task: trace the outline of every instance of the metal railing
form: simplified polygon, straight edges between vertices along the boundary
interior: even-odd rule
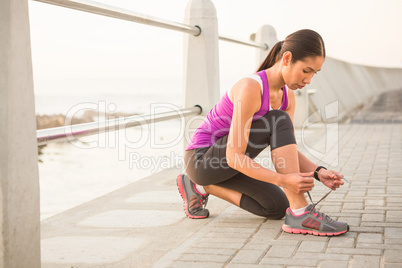
[[[124,9],[86,0],[33,0],[36,1],[41,2],[63,7],[82,11],[114,18],[138,23],[187,33],[196,36],[201,35],[202,29],[198,26],[193,26],[158,18]],[[219,40],[236,43],[268,50],[268,44],[262,44],[250,41],[241,40],[225,36],[219,36]]]
[[[251,41],[245,41],[233,38],[226,36],[219,35],[219,40],[231,42],[244,45],[250,46],[258,48],[265,50],[268,50],[269,48],[269,46],[267,44],[263,43],[258,43]]]
[[[37,138],[38,146],[46,144],[50,142],[64,141],[73,138],[91,135],[108,131],[114,131],[119,129],[124,126],[125,128],[156,122],[163,121],[179,117],[176,111],[174,116],[172,113],[165,113],[149,115],[145,115],[128,117],[123,120],[116,119],[99,122],[86,123],[61,127],[37,130]],[[201,34],[202,30],[198,25],[193,26],[166,20],[138,13],[120,8],[86,0],[33,0],[40,2],[100,15],[133,22],[182,32],[198,36]],[[264,43],[262,44],[251,41],[246,41],[224,36],[219,36],[219,40],[255,47],[268,51],[268,45]],[[202,109],[199,105],[195,107],[181,110],[181,116],[186,116],[200,114]]]
[[[46,144],[50,142],[57,142],[69,140],[77,138],[101,133],[111,131],[119,130],[125,128],[129,128],[145,124],[155,123],[178,118],[182,118],[188,116],[197,115],[202,112],[202,108],[198,105],[193,107],[175,111],[152,114],[131,116],[127,117],[95,122],[71,125],[60,127],[37,130],[37,136],[38,146]]]

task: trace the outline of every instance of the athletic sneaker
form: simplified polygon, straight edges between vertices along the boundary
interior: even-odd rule
[[[180,174],[177,178],[177,183],[178,189],[183,199],[184,203],[184,210],[186,215],[190,218],[196,219],[205,218],[209,217],[209,210],[204,208],[207,203],[209,194],[200,194],[196,188],[196,184],[191,181],[186,175]]]
[[[349,231],[349,227],[347,223],[339,222],[332,219],[328,216],[323,213],[319,212],[315,209],[315,205],[311,204],[304,210],[306,211],[302,214],[297,216],[293,214],[290,208],[287,209],[285,218],[285,222],[282,226],[282,230],[289,233],[301,234],[311,234],[319,236],[333,236],[340,235]]]

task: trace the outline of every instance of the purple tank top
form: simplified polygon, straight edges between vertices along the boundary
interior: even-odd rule
[[[215,143],[220,138],[228,134],[229,132],[233,114],[233,104],[229,97],[227,91],[220,100],[208,114],[204,120],[194,133],[191,140],[185,150],[190,150],[196,148],[208,147]],[[260,118],[270,110],[269,89],[268,81],[265,70],[256,73],[260,76],[263,85],[262,94],[262,101],[260,110],[254,114],[252,121],[254,121]],[[286,86],[284,86],[282,104],[278,110],[286,110],[288,106],[288,99]]]

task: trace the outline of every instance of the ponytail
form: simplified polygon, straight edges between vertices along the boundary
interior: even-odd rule
[[[284,41],[277,42],[272,48],[264,61],[258,69],[257,72],[270,68],[283,57],[284,52],[288,51],[292,53],[292,64],[307,57],[325,57],[326,55],[324,42],[321,36],[316,32],[312,30],[307,29],[303,29],[293,33],[286,37]]]
[[[278,42],[273,46],[268,55],[258,69],[257,72],[267,69],[273,66],[280,58],[282,56],[280,52],[281,52],[284,41],[279,41],[281,42]]]

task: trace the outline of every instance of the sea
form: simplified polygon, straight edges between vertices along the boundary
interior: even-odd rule
[[[182,168],[184,148],[183,131],[185,124],[183,117],[150,125],[145,125],[102,134],[78,138],[72,141],[57,143],[49,143],[42,149],[42,153],[39,157],[39,164],[41,211],[41,220],[45,219],[106,194],[165,169],[173,167]],[[183,80],[181,76],[173,77],[164,77],[160,76],[156,79],[152,77],[124,77],[116,78],[94,77],[77,78],[69,77],[41,79],[34,75],[35,108],[37,115],[61,115],[67,118],[73,116],[78,117],[83,116],[86,109],[98,114],[94,119],[100,122],[104,121],[107,114],[123,113],[129,115],[136,114],[141,115],[169,111],[176,111],[183,108]],[[221,71],[220,96],[239,79],[247,74],[250,69],[246,65],[236,71]],[[199,116],[192,120],[191,130],[195,129],[203,118]],[[191,133],[185,137],[191,137]]]
[[[45,219],[118,189],[167,168],[174,167],[182,167],[183,144],[182,131],[184,124],[183,118],[179,118],[150,125],[144,125],[133,128],[127,128],[117,131],[84,137],[61,143],[50,143],[45,146],[39,156],[40,197],[41,201],[41,220]],[[152,112],[174,111],[182,107],[182,90],[181,81],[152,81],[148,79],[132,81],[103,81],[99,78],[95,83],[82,80],[76,81],[72,80],[67,81],[35,82],[35,106],[37,115],[55,115],[60,114],[67,117],[76,116],[82,116],[85,110],[91,110],[97,114],[95,120],[99,122],[105,119],[105,115],[111,113],[140,114],[148,114]]]

